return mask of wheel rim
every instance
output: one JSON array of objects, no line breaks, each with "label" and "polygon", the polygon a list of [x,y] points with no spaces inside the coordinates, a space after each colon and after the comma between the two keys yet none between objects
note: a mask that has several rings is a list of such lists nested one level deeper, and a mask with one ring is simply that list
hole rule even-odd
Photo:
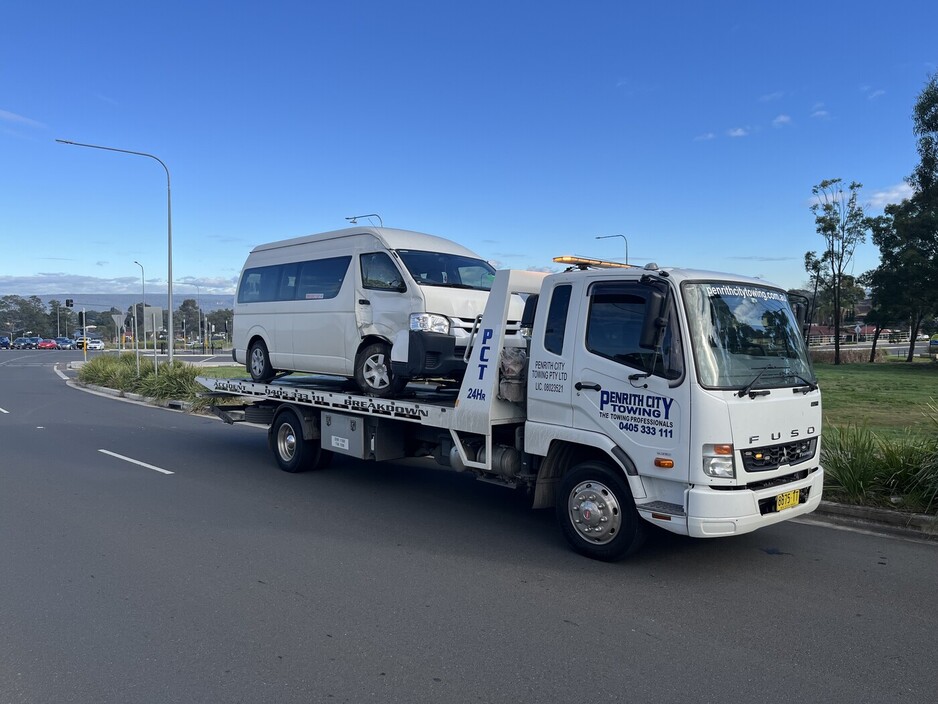
[{"label": "wheel rim", "polygon": [[256,346],[252,349],[251,358],[251,371],[256,376],[263,374],[265,366],[265,360],[263,350]]},{"label": "wheel rim", "polygon": [[593,544],[606,544],[615,538],[620,531],[622,516],[618,499],[608,487],[598,481],[587,481],[579,484],[571,491],[568,503],[569,519],[580,537]]},{"label": "wheel rim", "polygon": [[376,353],[366,358],[363,367],[363,378],[369,387],[376,389],[383,389],[390,385],[390,375],[386,361],[385,355],[381,353]]},{"label": "wheel rim", "polygon": [[278,453],[283,460],[288,463],[293,461],[297,450],[297,440],[295,431],[291,424],[286,422],[281,424],[277,434],[277,445]]}]

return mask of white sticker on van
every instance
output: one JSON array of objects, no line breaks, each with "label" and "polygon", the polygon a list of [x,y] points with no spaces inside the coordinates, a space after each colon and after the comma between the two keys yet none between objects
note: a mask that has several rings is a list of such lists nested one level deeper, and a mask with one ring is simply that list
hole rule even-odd
[{"label": "white sticker on van", "polygon": [[331,446],[342,449],[347,450],[349,449],[349,439],[336,436],[332,436],[331,441]]},{"label": "white sticker on van", "polygon": [[307,293],[305,297],[307,300],[312,299],[322,299],[324,298],[324,294],[320,293]]}]

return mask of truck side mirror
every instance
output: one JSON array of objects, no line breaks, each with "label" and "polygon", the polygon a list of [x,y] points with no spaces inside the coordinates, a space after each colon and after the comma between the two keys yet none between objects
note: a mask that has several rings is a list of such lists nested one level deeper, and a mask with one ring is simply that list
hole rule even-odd
[{"label": "truck side mirror", "polygon": [[643,349],[655,349],[659,346],[662,334],[667,325],[667,320],[664,316],[667,299],[663,293],[655,289],[651,289],[645,304],[645,314],[639,340],[639,347]]}]

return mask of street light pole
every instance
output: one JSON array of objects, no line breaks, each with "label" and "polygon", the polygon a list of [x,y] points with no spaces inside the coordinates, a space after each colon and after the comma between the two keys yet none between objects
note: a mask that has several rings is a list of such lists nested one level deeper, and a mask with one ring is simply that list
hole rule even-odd
[{"label": "street light pole", "polygon": [[158,162],[165,169],[167,180],[167,198],[168,232],[167,240],[168,248],[167,280],[168,284],[168,326],[169,330],[168,341],[168,360],[171,365],[173,361],[174,340],[173,329],[173,294],[172,283],[173,279],[172,270],[173,259],[172,252],[172,227],[171,204],[171,186],[169,169],[163,161],[154,155],[147,153],[91,144],[80,143],[59,139],[54,141],[65,144],[147,157]]},{"label": "street light pole", "polygon": [[[142,300],[142,309],[144,321],[144,352],[146,351],[145,332],[146,323],[145,300],[145,273],[143,265],[134,259],[134,263],[141,268]],[[135,344],[137,355],[137,375],[140,376],[140,365],[139,360],[140,356],[139,351],[139,330],[136,312],[137,308],[135,304],[134,309],[135,333]]]},{"label": "street light pole", "polygon": [[618,234],[620,235],[597,236],[594,238],[599,239],[603,239],[614,238],[619,237],[623,239],[625,243],[625,263],[628,267],[629,263],[628,244],[627,238],[624,235]]}]

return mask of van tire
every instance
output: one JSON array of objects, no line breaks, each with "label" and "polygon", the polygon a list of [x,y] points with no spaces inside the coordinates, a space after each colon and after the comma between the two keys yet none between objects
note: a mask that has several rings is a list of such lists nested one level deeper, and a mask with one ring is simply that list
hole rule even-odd
[{"label": "van tire", "polygon": [[271,364],[267,347],[263,341],[258,340],[251,345],[248,353],[247,370],[250,374],[252,379],[257,382],[266,382],[272,380],[276,373]]},{"label": "van tire", "polygon": [[297,413],[292,410],[283,410],[277,417],[270,431],[269,440],[277,462],[282,470],[289,473],[296,473],[311,469],[317,469],[327,464],[331,459],[331,452],[324,452],[317,441],[306,441],[303,436],[303,426]]},{"label": "van tire", "polygon": [[378,397],[391,397],[403,390],[407,382],[406,378],[400,378],[393,374],[391,367],[390,345],[382,342],[377,342],[368,345],[361,350],[356,358],[354,373],[354,380],[363,393]]},{"label": "van tire", "polygon": [[646,525],[638,513],[627,481],[621,472],[600,461],[588,461],[575,466],[562,477],[556,505],[556,515],[564,536],[574,550],[588,557],[604,561],[617,561],[635,552],[645,541]]}]

